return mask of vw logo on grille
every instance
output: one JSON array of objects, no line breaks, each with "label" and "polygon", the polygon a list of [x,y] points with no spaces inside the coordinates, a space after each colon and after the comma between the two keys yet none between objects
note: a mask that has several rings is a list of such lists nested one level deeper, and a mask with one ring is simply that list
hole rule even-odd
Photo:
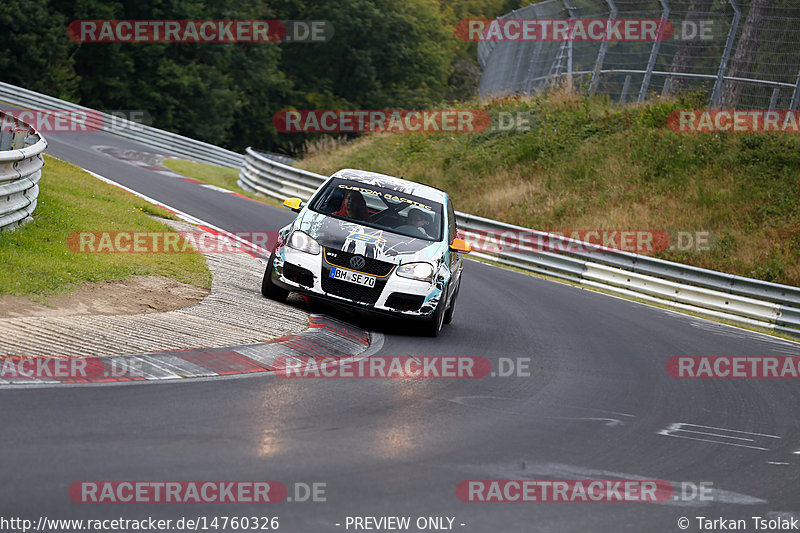
[{"label": "vw logo on grille", "polygon": [[349,262],[351,267],[355,269],[361,269],[365,266],[366,262],[364,257],[359,255],[356,255],[351,258]]}]

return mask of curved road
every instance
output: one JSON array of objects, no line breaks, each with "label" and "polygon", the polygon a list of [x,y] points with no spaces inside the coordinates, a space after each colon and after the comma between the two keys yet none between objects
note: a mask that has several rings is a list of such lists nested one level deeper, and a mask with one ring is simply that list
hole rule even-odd
[{"label": "curved road", "polygon": [[[689,531],[700,531],[697,516],[728,519],[753,517],[800,516],[798,398],[797,383],[790,380],[676,380],[665,373],[666,359],[678,355],[800,355],[799,345],[469,261],[454,321],[438,339],[419,338],[401,325],[386,326],[350,316],[362,326],[386,334],[380,355],[480,355],[496,362],[501,358],[531,358],[531,377],[490,377],[473,380],[289,380],[268,376],[214,381],[1,391],[0,516],[66,518],[279,516],[281,532],[345,531],[346,516],[451,516],[456,532],[579,531],[679,531],[678,518],[690,517]],[[230,231],[275,230],[292,218],[289,212],[125,164],[93,149],[97,145],[156,151],[103,133],[48,135],[49,152]],[[163,505],[74,504],[67,487],[79,480],[278,480],[291,489],[295,483],[325,483],[327,501],[262,505]],[[456,484],[469,479],[657,479],[711,487],[711,497],[662,503],[464,503],[456,497]]]}]

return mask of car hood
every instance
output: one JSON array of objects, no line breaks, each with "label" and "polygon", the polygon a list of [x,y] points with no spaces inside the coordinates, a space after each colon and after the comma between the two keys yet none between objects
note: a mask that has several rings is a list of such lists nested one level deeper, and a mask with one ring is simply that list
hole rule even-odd
[{"label": "car hood", "polygon": [[324,247],[362,255],[397,264],[401,264],[416,261],[437,261],[441,259],[444,243],[400,235],[389,231],[377,229],[325,215],[308,210],[304,210],[291,226],[308,234]]}]

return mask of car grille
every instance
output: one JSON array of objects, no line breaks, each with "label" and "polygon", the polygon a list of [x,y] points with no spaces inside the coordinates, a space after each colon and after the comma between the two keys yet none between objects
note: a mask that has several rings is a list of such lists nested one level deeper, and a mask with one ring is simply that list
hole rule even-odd
[{"label": "car grille", "polygon": [[393,263],[383,261],[372,258],[362,256],[365,260],[365,264],[362,268],[356,269],[350,265],[350,259],[358,254],[325,248],[324,250],[326,261],[330,264],[343,268],[351,270],[356,270],[363,273],[375,276],[383,277],[389,275],[395,266]]},{"label": "car grille", "polygon": [[377,278],[375,288],[366,287],[345,281],[330,278],[330,268],[324,268],[321,283],[323,291],[329,294],[372,305],[376,303],[386,283],[386,279]]}]

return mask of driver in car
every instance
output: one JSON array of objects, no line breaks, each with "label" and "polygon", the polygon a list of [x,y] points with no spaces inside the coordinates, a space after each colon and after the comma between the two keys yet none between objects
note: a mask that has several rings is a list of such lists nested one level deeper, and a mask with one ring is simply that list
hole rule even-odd
[{"label": "driver in car", "polygon": [[426,237],[431,237],[424,228],[431,222],[427,214],[421,210],[416,208],[409,209],[408,218],[409,223],[413,226]]},{"label": "driver in car", "polygon": [[370,215],[364,198],[359,192],[351,190],[347,192],[340,209],[332,214],[342,216],[355,220],[370,221]]}]

